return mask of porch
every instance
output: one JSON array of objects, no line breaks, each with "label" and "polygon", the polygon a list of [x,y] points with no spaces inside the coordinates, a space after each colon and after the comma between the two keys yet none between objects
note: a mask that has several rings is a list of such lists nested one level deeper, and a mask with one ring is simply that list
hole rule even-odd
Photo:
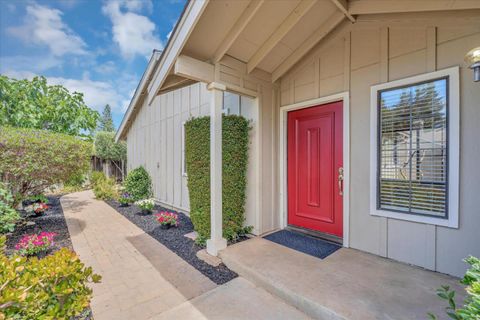
[{"label": "porch", "polygon": [[457,301],[463,298],[463,289],[456,278],[362,252],[352,249],[342,248],[324,259],[319,259],[271,242],[260,237],[257,237],[228,247],[219,253],[223,261],[232,270],[315,319],[426,319],[428,311],[435,314],[441,319],[446,319],[444,309],[447,303],[436,296],[436,289],[445,284],[457,291]]}]

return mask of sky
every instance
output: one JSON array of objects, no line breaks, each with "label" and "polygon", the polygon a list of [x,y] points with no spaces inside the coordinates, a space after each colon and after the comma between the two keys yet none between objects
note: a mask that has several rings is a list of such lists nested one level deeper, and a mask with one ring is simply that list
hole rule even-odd
[{"label": "sky", "polygon": [[186,0],[0,0],[0,73],[16,79],[30,79],[37,75],[46,76],[48,84],[60,84],[70,90],[83,93],[86,104],[90,107],[101,112],[106,104],[111,105],[114,123],[118,127],[154,49],[162,50],[185,5]]}]

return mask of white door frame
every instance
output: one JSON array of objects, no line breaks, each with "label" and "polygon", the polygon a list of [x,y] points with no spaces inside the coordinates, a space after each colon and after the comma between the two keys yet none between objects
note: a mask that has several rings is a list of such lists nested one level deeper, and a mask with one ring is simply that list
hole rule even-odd
[{"label": "white door frame", "polygon": [[343,204],[343,247],[349,247],[349,220],[350,214],[349,210],[350,194],[350,138],[349,134],[350,128],[349,101],[349,91],[314,99],[292,104],[280,107],[280,163],[279,167],[280,173],[280,201],[279,205],[280,219],[280,228],[286,228],[288,219],[288,199],[287,176],[287,133],[288,129],[287,122],[287,115],[289,111],[301,109],[339,101],[343,101],[343,157],[344,179]]}]

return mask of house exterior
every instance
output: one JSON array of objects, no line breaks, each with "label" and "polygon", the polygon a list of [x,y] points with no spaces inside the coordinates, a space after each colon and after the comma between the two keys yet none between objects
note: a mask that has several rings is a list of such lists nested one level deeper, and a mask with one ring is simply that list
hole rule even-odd
[{"label": "house exterior", "polygon": [[128,146],[128,170],[143,164],[152,177],[155,198],[162,204],[188,213],[189,204],[184,162],[183,123],[190,118],[205,115],[211,115],[211,167],[212,235],[206,250],[214,255],[226,245],[221,228],[221,112],[240,114],[252,120],[245,224],[254,226],[254,233],[258,235],[289,226],[320,235],[349,247],[459,277],[467,269],[462,259],[469,255],[480,256],[480,170],[478,165],[480,157],[480,83],[473,81],[473,72],[464,61],[465,54],[480,44],[480,1],[467,1],[295,0],[287,1],[251,0],[214,1],[192,0],[187,5],[163,53],[154,52],[117,133],[116,139],[126,139]]}]

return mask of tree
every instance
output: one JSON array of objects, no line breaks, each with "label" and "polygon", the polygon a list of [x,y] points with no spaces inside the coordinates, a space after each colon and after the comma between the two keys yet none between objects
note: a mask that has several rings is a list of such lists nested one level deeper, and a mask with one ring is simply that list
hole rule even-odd
[{"label": "tree", "polygon": [[113,123],[111,111],[111,107],[107,104],[104,108],[102,115],[99,120],[99,122],[97,128],[98,131],[114,132],[116,131]]},{"label": "tree", "polygon": [[122,161],[126,160],[126,144],[123,140],[117,143],[115,141],[115,132],[109,132],[101,131],[96,134],[94,143],[95,151],[95,155],[99,158],[107,160],[111,160]]},{"label": "tree", "polygon": [[5,127],[0,127],[0,179],[7,184],[15,199],[15,203],[30,195],[38,194],[55,184],[64,183],[74,176],[88,172],[92,151],[92,144],[77,137],[52,132],[45,130]]},{"label": "tree", "polygon": [[77,136],[91,136],[96,126],[99,115],[98,112],[91,109],[84,103],[83,94],[77,92],[71,93],[64,87],[60,85],[48,85],[45,77],[34,77],[33,80],[17,80],[4,76],[0,76],[0,126],[8,126],[39,129],[45,129],[60,133]]}]

